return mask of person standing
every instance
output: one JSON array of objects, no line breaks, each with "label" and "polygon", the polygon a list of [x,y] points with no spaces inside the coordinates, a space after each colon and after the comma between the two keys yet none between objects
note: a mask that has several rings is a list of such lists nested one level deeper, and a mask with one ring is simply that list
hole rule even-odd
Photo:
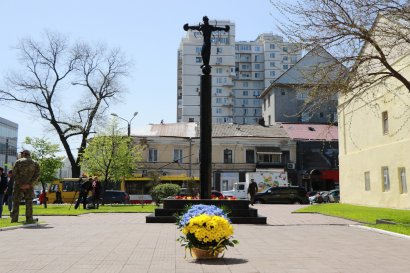
[{"label": "person standing", "polygon": [[255,197],[256,193],[258,192],[258,188],[257,183],[253,180],[255,179],[251,179],[251,183],[249,185],[248,189],[248,193],[250,196],[251,205],[253,206],[254,205]]},{"label": "person standing", "polygon": [[8,181],[6,193],[7,197],[7,205],[10,213],[12,210],[12,205],[13,203],[12,198],[13,192],[14,180],[13,171],[11,170],[9,170],[7,175],[8,177]]},{"label": "person standing", "polygon": [[99,205],[101,193],[101,183],[98,176],[95,176],[93,181],[92,184],[92,193],[93,203],[93,207],[97,209],[99,208]]},{"label": "person standing", "polygon": [[24,149],[21,153],[21,158],[16,161],[13,168],[14,180],[13,192],[12,196],[12,210],[10,215],[11,217],[11,222],[18,222],[20,200],[24,197],[26,208],[25,216],[26,218],[26,223],[34,222],[33,215],[33,202],[34,196],[33,185],[38,179],[40,175],[40,168],[38,163],[31,159],[30,151]]},{"label": "person standing", "polygon": [[91,176],[88,180],[87,178],[84,174],[80,179],[80,190],[79,197],[77,200],[74,208],[77,209],[81,203],[83,204],[83,208],[86,209],[87,201],[87,197],[89,192],[91,188],[91,183],[92,179]]},{"label": "person standing", "polygon": [[4,170],[1,166],[0,169],[0,218],[2,218],[3,202],[5,193],[7,186],[7,178],[5,174],[4,175]]}]

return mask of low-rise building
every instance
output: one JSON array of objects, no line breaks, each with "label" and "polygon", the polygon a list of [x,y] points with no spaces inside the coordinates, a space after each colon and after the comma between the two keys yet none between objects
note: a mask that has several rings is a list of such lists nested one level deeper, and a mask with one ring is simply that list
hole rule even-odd
[{"label": "low-rise building", "polygon": [[[212,124],[212,187],[217,190],[225,190],[231,187],[234,182],[245,181],[245,173],[260,170],[285,170],[288,163],[296,161],[296,145],[287,135],[284,129],[277,125],[267,127],[259,125]],[[199,177],[199,166],[200,162],[199,151],[199,124],[192,122],[186,123],[164,124],[154,124],[138,129],[133,132],[136,143],[145,145],[144,160],[141,164],[137,175],[142,177],[154,172],[166,179],[166,176],[177,176],[189,178]],[[289,176],[289,184],[297,184],[297,177]]]}]

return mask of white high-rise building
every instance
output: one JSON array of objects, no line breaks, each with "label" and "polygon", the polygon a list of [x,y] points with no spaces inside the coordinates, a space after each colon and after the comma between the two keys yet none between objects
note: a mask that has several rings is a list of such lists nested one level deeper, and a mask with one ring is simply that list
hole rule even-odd
[{"label": "white high-rise building", "polygon": [[[261,100],[259,96],[270,83],[297,62],[301,57],[301,52],[295,44],[284,42],[282,37],[269,33],[259,35],[255,41],[235,41],[235,24],[229,21],[210,21],[210,24],[220,26],[230,25],[230,32],[218,31],[213,33],[210,64],[212,68],[212,123],[256,124],[262,116]],[[200,80],[202,60],[201,51],[203,40],[200,32],[190,30],[182,40],[178,50],[177,113],[177,122],[190,122],[199,121],[200,109]]]}]

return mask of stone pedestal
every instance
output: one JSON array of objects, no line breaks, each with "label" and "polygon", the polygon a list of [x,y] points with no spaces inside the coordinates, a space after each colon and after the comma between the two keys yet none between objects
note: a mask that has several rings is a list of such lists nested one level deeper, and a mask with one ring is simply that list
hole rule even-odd
[{"label": "stone pedestal", "polygon": [[262,216],[258,215],[257,209],[249,207],[249,200],[213,200],[209,199],[193,200],[169,199],[164,199],[163,202],[163,208],[157,208],[154,213],[146,217],[146,223],[176,223],[176,216],[182,213],[187,206],[192,205],[198,204],[213,205],[220,207],[225,206],[231,211],[228,216],[231,220],[233,224],[267,224],[267,218]]}]

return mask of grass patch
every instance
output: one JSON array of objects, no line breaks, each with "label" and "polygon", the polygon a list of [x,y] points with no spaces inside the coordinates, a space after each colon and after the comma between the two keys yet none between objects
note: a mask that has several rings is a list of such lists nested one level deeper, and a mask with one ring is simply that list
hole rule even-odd
[{"label": "grass patch", "polygon": [[[74,205],[71,206],[67,204],[60,205],[50,204],[45,208],[41,205],[33,205],[33,215],[62,215],[67,216],[74,215],[78,215],[90,213],[152,213],[157,207],[154,205],[143,205],[145,206],[137,205],[108,205],[100,206],[99,209],[91,209],[87,210],[82,208],[82,204],[78,209],[74,209]],[[20,213],[24,214],[25,210],[25,206],[21,204],[20,209]],[[8,212],[3,214],[8,215]]]},{"label": "grass patch", "polygon": [[[346,204],[322,204],[318,205],[314,205],[302,208],[294,212],[299,213],[319,213],[325,215],[340,217],[346,219],[353,220],[358,222],[365,223],[370,227],[381,229],[406,235],[410,235],[410,210],[405,210],[359,206]],[[376,224],[376,219],[389,219],[393,222],[397,223],[396,225],[382,224]]]},{"label": "grass patch", "polygon": [[[10,218],[0,218],[0,228],[10,227],[15,226],[19,226],[23,224],[23,219],[19,219],[19,222],[15,223],[11,223],[10,220]],[[4,213],[3,214],[4,216]]]}]

